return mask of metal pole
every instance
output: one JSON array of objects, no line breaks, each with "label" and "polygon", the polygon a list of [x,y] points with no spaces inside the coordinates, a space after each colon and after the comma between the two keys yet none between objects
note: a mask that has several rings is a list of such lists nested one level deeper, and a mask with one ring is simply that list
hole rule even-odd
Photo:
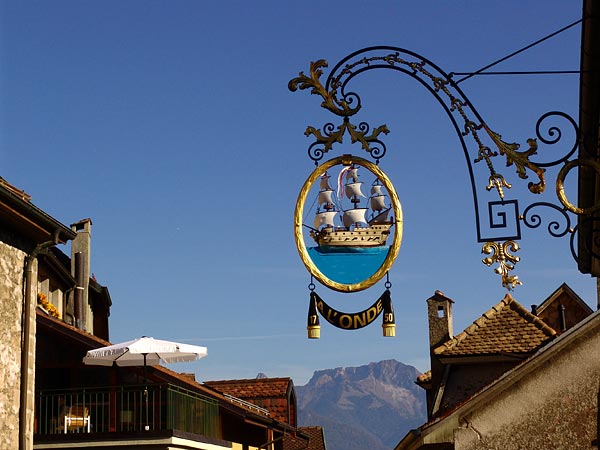
[{"label": "metal pole", "polygon": [[147,377],[147,353],[144,353],[143,356],[144,360],[144,364],[143,368],[144,372],[144,380],[145,386],[144,391],[145,413],[145,430],[147,431],[149,430],[148,413],[148,398]]}]

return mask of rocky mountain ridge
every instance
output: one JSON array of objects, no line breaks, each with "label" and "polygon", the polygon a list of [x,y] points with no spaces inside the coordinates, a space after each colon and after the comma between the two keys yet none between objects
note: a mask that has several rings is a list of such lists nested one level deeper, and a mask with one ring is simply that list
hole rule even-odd
[{"label": "rocky mountain ridge", "polygon": [[394,360],[387,360],[358,367],[342,367],[316,371],[306,385],[296,387],[300,426],[323,425],[328,450],[388,450],[393,448],[410,429],[417,427],[426,421],[425,392],[414,383],[420,372],[413,367]]}]

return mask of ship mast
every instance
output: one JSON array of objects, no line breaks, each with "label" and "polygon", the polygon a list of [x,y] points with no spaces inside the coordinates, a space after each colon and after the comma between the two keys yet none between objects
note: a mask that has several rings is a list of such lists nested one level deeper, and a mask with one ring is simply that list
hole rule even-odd
[{"label": "ship mast", "polygon": [[383,223],[388,221],[387,217],[392,208],[385,204],[386,197],[382,190],[383,187],[377,178],[371,187],[370,207],[372,211],[371,218],[369,221],[369,224],[378,223]]},{"label": "ship mast", "polygon": [[367,223],[365,216],[366,212],[366,208],[361,208],[359,205],[360,201],[360,197],[365,197],[361,189],[363,184],[358,177],[358,169],[354,164],[348,168],[345,169],[345,178],[346,182],[344,188],[347,197],[353,205],[353,209],[344,211],[343,221],[345,226],[349,228],[353,225],[354,227],[358,227],[360,223]]},{"label": "ship mast", "polygon": [[334,227],[334,219],[337,212],[333,197],[334,190],[329,186],[329,176],[326,171],[321,177],[320,182],[320,189],[317,200],[318,204],[317,211],[314,222],[314,227],[318,230],[322,227]]}]

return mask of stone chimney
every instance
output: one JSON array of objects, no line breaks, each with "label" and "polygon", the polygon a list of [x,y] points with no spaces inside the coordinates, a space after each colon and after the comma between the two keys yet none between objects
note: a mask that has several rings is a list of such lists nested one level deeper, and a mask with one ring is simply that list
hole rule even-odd
[{"label": "stone chimney", "polygon": [[428,419],[430,420],[438,409],[443,393],[447,368],[433,352],[434,348],[453,338],[452,305],[454,302],[440,291],[435,291],[434,295],[427,300],[429,329],[430,353],[431,376],[430,387],[426,389]]},{"label": "stone chimney", "polygon": [[445,296],[441,291],[435,291],[434,295],[427,300],[428,310],[429,334],[430,348],[432,349],[445,342],[453,337],[452,307],[453,301]]},{"label": "stone chimney", "polygon": [[93,317],[91,307],[89,304],[89,282],[91,270],[91,230],[92,220],[88,218],[72,224],[70,228],[78,234],[71,244],[71,274],[76,280],[80,280],[73,297],[74,303],[76,326],[93,334]]}]

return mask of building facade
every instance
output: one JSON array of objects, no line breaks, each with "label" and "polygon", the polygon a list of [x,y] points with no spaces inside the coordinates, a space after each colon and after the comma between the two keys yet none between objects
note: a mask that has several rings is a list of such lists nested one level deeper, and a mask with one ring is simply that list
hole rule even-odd
[{"label": "building facade", "polygon": [[[438,291],[428,300],[431,346],[431,371],[420,376],[417,381],[428,393],[428,423],[408,433],[395,450],[518,450],[527,448],[565,450],[590,449],[598,446],[598,398],[600,390],[600,312],[595,313],[564,283],[538,306],[548,321],[561,327],[559,333],[539,316],[530,312],[509,295],[456,336],[452,335],[448,312],[453,302]],[[582,317],[578,323],[573,317]],[[534,313],[539,308],[533,304]]]},{"label": "building facade", "polygon": [[0,269],[0,297],[2,304],[0,319],[0,334],[2,338],[0,354],[0,440],[0,448],[10,448],[31,449],[33,445],[35,376],[36,308],[38,297],[39,258],[53,247],[64,243],[75,238],[75,233],[33,205],[29,196],[0,177]]}]

